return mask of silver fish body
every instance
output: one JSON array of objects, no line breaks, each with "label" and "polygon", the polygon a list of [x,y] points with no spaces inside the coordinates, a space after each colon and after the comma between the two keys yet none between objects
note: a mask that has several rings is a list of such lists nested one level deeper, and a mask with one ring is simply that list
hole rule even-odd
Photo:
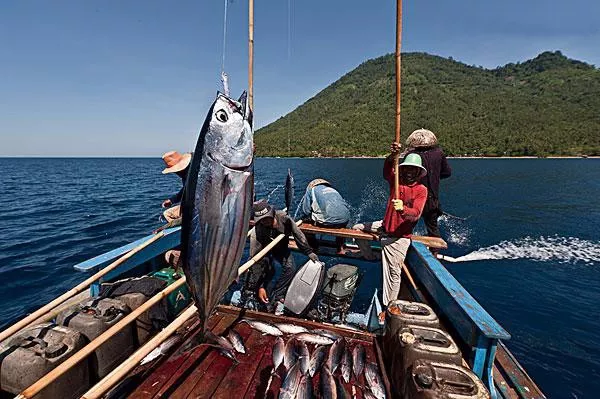
[{"label": "silver fish body", "polygon": [[291,169],[288,169],[288,173],[286,178],[285,189],[285,204],[287,209],[287,213],[289,214],[293,211],[292,208],[294,201],[294,190],[295,192],[294,183],[294,179],[291,173]]},{"label": "silver fish body", "polygon": [[337,392],[338,396],[339,399],[351,399],[351,396],[344,385],[342,381],[338,378],[339,379],[336,379]]},{"label": "silver fish body", "polygon": [[283,339],[280,337],[278,337],[273,348],[272,352],[273,366],[273,370],[275,371],[281,364],[284,358],[285,345]]},{"label": "silver fish body", "polygon": [[326,363],[327,366],[332,373],[334,373],[341,361],[345,346],[345,342],[343,338],[340,338],[333,343],[329,350],[329,356]]},{"label": "silver fish body", "polygon": [[161,356],[165,354],[175,345],[180,342],[182,338],[180,335],[176,334],[176,335],[170,337],[163,342],[156,348],[149,353],[141,360],[140,365],[144,365]]},{"label": "silver fish body", "polygon": [[253,195],[253,140],[252,115],[245,94],[237,101],[219,93],[209,111],[201,130],[189,168],[181,205],[182,211],[182,226],[181,233],[183,269],[200,316],[203,331],[212,312],[237,276],[240,261],[246,241]]},{"label": "silver fish body", "polygon": [[293,338],[287,341],[285,346],[284,357],[284,367],[288,370],[294,365],[295,365],[298,359],[298,342]]},{"label": "silver fish body", "polygon": [[364,346],[358,343],[354,348],[352,354],[353,370],[356,377],[358,379],[363,370],[366,358],[366,354]]},{"label": "silver fish body", "polygon": [[312,378],[316,373],[322,366],[328,351],[328,349],[324,346],[320,346],[314,350],[309,363],[309,367],[308,372]]},{"label": "silver fish body", "polygon": [[379,399],[385,399],[385,389],[377,367],[374,363],[369,363],[365,365],[365,377],[368,385],[372,393]]},{"label": "silver fish body", "polygon": [[341,338],[341,336],[337,334],[327,330],[323,329],[313,329],[312,331],[313,333],[321,335],[331,339],[332,341],[336,341],[336,340]]},{"label": "silver fish body", "polygon": [[245,322],[253,328],[265,335],[279,336],[283,335],[282,331],[272,324],[260,321],[244,319],[240,322]]},{"label": "silver fish body", "polygon": [[302,375],[298,365],[296,363],[288,372],[281,387],[279,397],[281,399],[290,399],[295,398]]},{"label": "silver fish body", "polygon": [[228,338],[232,345],[235,350],[239,353],[245,354],[246,353],[246,349],[244,345],[242,337],[234,330],[230,330],[228,334]]},{"label": "silver fish body", "polygon": [[341,370],[343,379],[345,383],[349,383],[352,370],[352,358],[348,348],[345,348],[343,352],[341,363]]},{"label": "silver fish body", "polygon": [[377,399],[377,397],[371,393],[368,389],[365,389],[363,392],[363,397],[366,399]]},{"label": "silver fish body", "polygon": [[298,359],[300,367],[301,373],[306,374],[307,373],[309,369],[310,357],[310,353],[308,348],[305,342],[299,341],[297,348],[298,350]]},{"label": "silver fish body", "polygon": [[313,386],[312,381],[310,377],[306,375],[303,375],[300,381],[297,392],[296,397],[298,399],[310,399],[314,398]]},{"label": "silver fish body", "polygon": [[281,330],[284,334],[297,334],[309,331],[306,328],[292,324],[288,323],[276,323],[275,326]]},{"label": "silver fish body", "polygon": [[309,343],[311,343],[317,345],[330,345],[334,343],[334,341],[329,338],[326,337],[318,334],[310,333],[301,333],[294,336],[295,339]]},{"label": "silver fish body", "polygon": [[324,366],[321,371],[320,376],[321,394],[321,398],[326,399],[337,399],[338,395],[337,394],[337,386],[334,378],[331,372],[327,366]]}]

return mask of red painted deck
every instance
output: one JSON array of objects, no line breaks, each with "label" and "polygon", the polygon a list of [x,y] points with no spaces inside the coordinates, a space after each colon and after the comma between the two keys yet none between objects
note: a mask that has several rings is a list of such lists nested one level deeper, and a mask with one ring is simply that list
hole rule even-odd
[{"label": "red painted deck", "polygon": [[[276,337],[263,335],[246,324],[238,322],[243,317],[282,322],[290,322],[288,318],[250,311],[240,318],[239,309],[228,307],[220,307],[218,312],[210,318],[209,327],[214,334],[224,334],[230,329],[237,331],[242,337],[247,350],[247,354],[238,354],[239,365],[225,357],[215,348],[203,346],[185,353],[176,353],[161,361],[147,376],[137,389],[130,394],[129,398],[219,398],[230,399],[253,398],[277,398],[282,380],[276,377],[270,379],[272,368],[272,347]],[[351,350],[358,342],[365,346],[368,362],[378,363],[374,338],[370,334],[363,332],[355,332],[332,327],[331,330],[346,337]],[[323,324],[303,320],[293,319],[296,324],[312,328],[324,328]],[[363,374],[358,382],[352,380],[343,386],[352,396],[354,383],[365,385]],[[312,379],[316,389],[319,384],[319,373]],[[354,387],[357,398],[362,398],[362,393],[359,387]],[[309,345],[312,354],[314,346]],[[195,330],[190,336],[199,332]],[[282,373],[283,367],[278,370]]]}]

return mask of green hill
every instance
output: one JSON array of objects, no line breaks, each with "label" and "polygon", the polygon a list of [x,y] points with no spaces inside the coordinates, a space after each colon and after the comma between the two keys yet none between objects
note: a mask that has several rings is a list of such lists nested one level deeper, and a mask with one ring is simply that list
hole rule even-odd
[{"label": "green hill", "polygon": [[[589,64],[569,59],[558,52],[544,52],[532,60],[490,70],[423,53],[406,53],[402,60],[402,141],[414,130],[423,127],[434,131],[448,155],[520,156],[525,155],[600,155],[600,70]],[[258,156],[374,156],[386,154],[394,134],[395,81],[394,57],[390,54],[363,63],[287,115],[257,131],[256,139]]]}]

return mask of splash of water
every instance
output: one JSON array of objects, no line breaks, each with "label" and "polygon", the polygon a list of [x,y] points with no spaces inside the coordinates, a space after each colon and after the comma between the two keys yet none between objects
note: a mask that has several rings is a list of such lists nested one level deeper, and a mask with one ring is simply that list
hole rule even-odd
[{"label": "splash of water", "polygon": [[454,244],[460,246],[468,246],[470,240],[471,234],[471,230],[468,225],[467,221],[455,218],[449,217],[447,215],[443,215],[437,220],[442,227],[445,233],[445,238],[448,243]]},{"label": "splash of water", "polygon": [[270,203],[271,196],[279,189],[284,187],[284,185],[280,184],[279,183],[267,196],[266,201]]},{"label": "splash of water", "polygon": [[600,263],[600,241],[590,241],[581,239],[574,237],[560,237],[558,236],[533,238],[528,236],[524,238],[512,241],[503,241],[498,244],[476,250],[468,254],[455,259],[456,262],[483,260],[514,259],[528,259],[538,261],[552,261],[560,263],[580,263],[589,264]]},{"label": "splash of water", "polygon": [[371,180],[366,185],[361,194],[360,202],[358,207],[354,207],[349,204],[350,212],[352,216],[350,225],[354,224],[362,220],[363,215],[381,214],[382,212],[381,205],[387,203],[388,193],[386,189],[381,185],[379,181]]}]

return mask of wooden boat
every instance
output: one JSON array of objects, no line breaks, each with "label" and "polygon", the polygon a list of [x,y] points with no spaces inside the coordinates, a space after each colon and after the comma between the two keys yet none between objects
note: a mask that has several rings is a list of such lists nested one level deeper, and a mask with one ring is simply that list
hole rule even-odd
[{"label": "wooden boat", "polygon": [[[113,388],[109,397],[232,397],[276,397],[281,384],[279,378],[269,378],[272,369],[271,356],[273,337],[262,335],[245,324],[238,323],[242,317],[272,322],[289,322],[309,328],[323,328],[344,336],[352,346],[359,343],[366,347],[368,360],[378,365],[387,393],[386,397],[400,397],[391,388],[388,370],[384,365],[381,343],[381,332],[369,332],[364,325],[350,327],[247,310],[225,303],[220,305],[209,321],[209,326],[216,335],[234,328],[242,337],[248,350],[245,355],[239,355],[239,365],[223,356],[214,348],[202,346],[192,350],[183,350],[188,339],[199,333],[196,314],[188,310],[186,319],[175,332],[185,338],[167,354],[142,366],[138,365],[141,358],[132,357],[133,365],[127,374],[107,387]],[[400,296],[406,299],[428,303],[435,311],[445,328],[459,345],[464,355],[464,362],[484,383],[492,398],[545,398],[543,394],[503,343],[511,337],[480,305],[431,253],[428,247],[421,242],[413,241],[406,259],[408,278],[404,278]],[[79,295],[78,300],[85,296],[96,296],[102,282],[114,281],[124,276],[142,275],[164,266],[164,252],[180,244],[180,228],[170,228],[159,238],[149,236],[76,265],[75,270],[82,272],[96,272],[119,259],[144,242],[153,241],[93,283],[88,291]],[[332,239],[337,231],[313,226],[303,226],[305,231],[315,234],[320,244],[320,255],[325,256],[334,245]],[[340,235],[346,237],[365,238],[364,233],[341,229]],[[356,397],[363,397],[358,385],[346,384],[347,391],[356,393]],[[348,253],[346,258],[358,258],[357,253]],[[372,262],[373,267],[380,267],[378,262]],[[85,394],[86,398],[101,397]]]},{"label": "wooden boat", "polygon": [[[276,315],[244,309],[224,303],[211,316],[207,324],[212,332],[219,335],[231,330],[237,331],[245,342],[247,350],[236,363],[212,346],[203,345],[189,349],[188,343],[199,333],[199,324],[193,304],[181,312],[174,321],[159,332],[81,396],[88,399],[102,397],[163,398],[273,398],[281,393],[282,378],[273,378],[271,356],[274,339],[238,322],[243,318],[276,323],[286,322],[312,329],[324,329],[343,337],[348,346],[362,345],[366,350],[366,361],[374,365],[382,380],[386,398],[401,398],[402,384],[390,372],[382,346],[381,330],[377,331],[377,303],[374,299],[365,326],[352,326]],[[439,318],[442,325],[460,347],[463,355],[462,363],[481,379],[491,398],[545,398],[543,394],[503,343],[511,337],[459,283],[431,253],[429,248],[446,248],[443,241],[426,237],[414,237],[406,259],[400,297],[405,299],[429,304]],[[165,252],[178,246],[181,240],[179,226],[159,232],[76,265],[75,270],[95,274],[32,314],[0,333],[0,343],[28,326],[55,320],[61,311],[76,303],[98,296],[102,283],[111,282],[126,276],[142,276],[163,267]],[[21,392],[16,398],[32,398],[56,382],[64,372],[77,367],[83,368],[88,356],[170,293],[184,286],[185,278],[175,281],[82,348]],[[309,225],[302,225],[305,232],[316,236],[320,255],[335,255],[335,245],[328,237],[339,237],[376,241],[377,235],[346,229],[330,229]],[[400,54],[401,4],[398,0],[398,36],[396,54],[397,95],[396,142],[400,142]],[[347,384],[337,383],[341,392],[356,398],[365,397],[366,387],[365,374],[361,375]],[[141,360],[174,333],[182,337],[181,341],[149,363]],[[249,0],[249,100],[252,107],[253,31],[253,0]],[[361,254],[350,245],[350,250],[340,257],[358,259]],[[253,258],[240,267],[241,271],[251,266],[257,259]],[[68,395],[81,391],[80,386],[70,386]],[[0,356],[1,361],[15,348],[10,348]],[[466,398],[474,396],[452,395],[457,398]],[[466,385],[458,383],[459,393]],[[478,390],[481,398],[489,396]]]}]

